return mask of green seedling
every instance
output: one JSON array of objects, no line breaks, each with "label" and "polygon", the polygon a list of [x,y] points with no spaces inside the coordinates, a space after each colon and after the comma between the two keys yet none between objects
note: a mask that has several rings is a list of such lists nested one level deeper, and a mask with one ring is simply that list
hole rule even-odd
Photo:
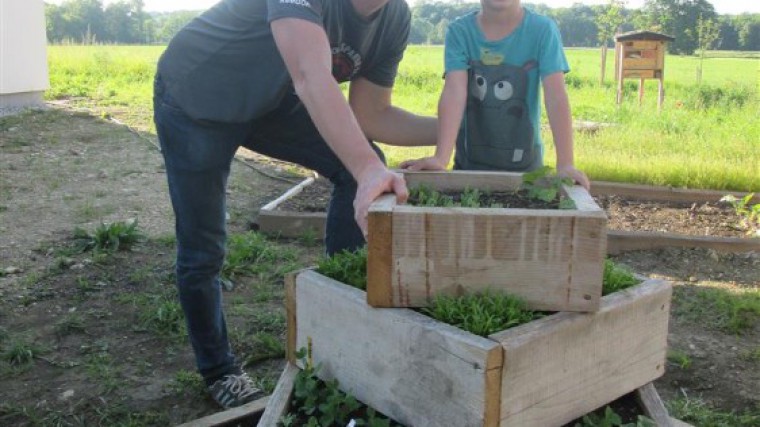
[{"label": "green seedling", "polygon": [[603,415],[592,413],[587,415],[582,418],[581,422],[576,423],[574,427],[656,427],[656,423],[648,417],[639,415],[635,423],[624,423],[621,418],[611,407],[606,406]]},{"label": "green seedling", "polygon": [[[543,167],[523,174],[523,179],[522,188],[528,191],[529,197],[547,202],[558,201],[560,198],[562,184],[573,185],[572,179],[562,178],[554,174],[554,169],[548,166]],[[568,202],[564,202],[564,207],[561,204],[560,208],[566,209],[575,207],[573,202],[572,207]]]},{"label": "green seedling", "polygon": [[603,278],[603,295],[608,295],[613,293],[639,284],[641,281],[635,277],[632,271],[625,267],[617,264],[607,258],[604,263]]},{"label": "green seedling", "polygon": [[738,224],[738,228],[745,231],[747,235],[751,235],[756,237],[760,237],[760,203],[754,204],[750,204],[750,201],[754,198],[754,193],[750,193],[741,198],[738,198],[730,194],[722,197],[720,201],[731,205],[736,215],[740,218]]},{"label": "green seedling", "polygon": [[675,349],[669,349],[667,352],[667,360],[672,363],[678,366],[684,370],[690,367],[692,362],[688,354],[683,351]]}]

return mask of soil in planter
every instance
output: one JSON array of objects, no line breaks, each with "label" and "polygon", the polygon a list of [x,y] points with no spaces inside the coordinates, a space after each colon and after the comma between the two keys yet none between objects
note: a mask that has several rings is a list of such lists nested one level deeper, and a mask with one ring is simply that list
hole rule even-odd
[{"label": "soil in planter", "polygon": [[[611,195],[595,197],[596,203],[606,211],[608,218],[608,225],[609,230],[640,231],[698,236],[749,238],[745,231],[738,226],[741,219],[735,213],[730,205],[719,202],[699,203],[655,202]],[[320,179],[308,187],[301,193],[286,201],[276,209],[280,210],[299,212],[325,212],[329,201],[331,186],[328,180]]]},{"label": "soil in planter", "polygon": [[[494,192],[490,193],[482,192],[479,196],[477,202],[478,207],[486,207],[533,209],[559,209],[559,201],[548,202],[541,200],[529,197],[526,189],[514,192]],[[450,199],[454,206],[460,206],[465,205],[462,192],[449,191],[451,192],[440,192],[441,195]],[[421,203],[420,200],[412,195],[409,199],[408,203],[415,206],[425,205],[425,203]]]}]

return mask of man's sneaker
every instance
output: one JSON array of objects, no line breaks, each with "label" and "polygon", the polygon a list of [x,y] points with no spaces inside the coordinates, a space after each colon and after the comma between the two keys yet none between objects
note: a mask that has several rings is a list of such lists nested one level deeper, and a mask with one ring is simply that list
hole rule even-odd
[{"label": "man's sneaker", "polygon": [[251,378],[245,373],[239,374],[230,374],[223,377],[215,382],[209,387],[209,391],[214,400],[225,409],[237,407],[263,396],[263,392],[255,386]]}]

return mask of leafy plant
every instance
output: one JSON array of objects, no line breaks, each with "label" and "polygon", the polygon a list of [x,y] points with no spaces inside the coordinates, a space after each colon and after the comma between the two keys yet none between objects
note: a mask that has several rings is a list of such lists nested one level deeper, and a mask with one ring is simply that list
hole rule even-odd
[{"label": "leafy plant", "polygon": [[279,421],[279,425],[284,427],[300,425],[319,427],[324,427],[336,425],[344,426],[353,421],[355,426],[384,427],[400,426],[359,402],[351,395],[340,391],[338,380],[324,381],[317,377],[321,366],[313,364],[310,350],[303,348],[296,353],[296,357],[302,362],[304,367],[296,376],[294,383],[291,412],[283,416]]},{"label": "leafy plant", "polygon": [[452,197],[437,191],[425,185],[421,185],[411,189],[410,192],[409,203],[415,206],[436,207],[452,207],[455,205]]},{"label": "leafy plant", "polygon": [[760,238],[760,203],[754,204],[749,204],[754,197],[754,193],[750,193],[741,198],[738,198],[730,194],[722,197],[720,201],[731,205],[736,215],[740,217],[738,225],[740,229],[745,230],[747,235],[753,235]]},{"label": "leafy plant", "polygon": [[326,256],[318,261],[317,272],[338,281],[360,289],[365,290],[367,282],[367,248],[364,247],[356,251],[344,250],[332,256]]},{"label": "leafy plant", "polygon": [[608,259],[604,260],[603,281],[603,287],[602,294],[607,295],[639,284],[641,281],[635,277],[633,273],[626,267],[619,265]]},{"label": "leafy plant", "polygon": [[690,367],[692,362],[688,354],[683,351],[675,349],[669,349],[667,352],[667,360],[675,364],[684,370]]},{"label": "leafy plant", "polygon": [[[528,191],[529,197],[548,202],[552,202],[559,199],[560,191],[563,184],[572,185],[572,180],[567,178],[562,178],[554,174],[554,169],[548,166],[543,167],[523,174],[523,179],[522,188]],[[574,202],[572,206],[565,202],[565,208],[574,208]]]},{"label": "leafy plant", "polygon": [[226,279],[232,279],[240,275],[263,275],[267,279],[274,277],[278,277],[297,268],[297,255],[295,251],[289,248],[280,246],[270,241],[262,234],[253,231],[245,233],[231,235],[227,243],[227,252],[222,270],[222,276]]},{"label": "leafy plant", "polygon": [[606,406],[603,414],[591,413],[584,416],[580,422],[575,424],[575,427],[656,427],[656,422],[645,416],[639,415],[635,423],[623,423],[622,419],[610,406]]},{"label": "leafy plant", "polygon": [[74,234],[75,246],[79,252],[93,251],[97,253],[110,253],[122,250],[128,250],[142,238],[142,234],[137,230],[138,220],[136,219],[132,221],[119,221],[108,224],[102,223],[91,233],[81,228],[76,228]]},{"label": "leafy plant", "polygon": [[541,316],[541,314],[527,309],[523,301],[511,295],[490,291],[456,297],[448,296],[439,296],[434,299],[432,305],[420,311],[425,314],[435,319],[478,335],[484,336],[529,322]]}]

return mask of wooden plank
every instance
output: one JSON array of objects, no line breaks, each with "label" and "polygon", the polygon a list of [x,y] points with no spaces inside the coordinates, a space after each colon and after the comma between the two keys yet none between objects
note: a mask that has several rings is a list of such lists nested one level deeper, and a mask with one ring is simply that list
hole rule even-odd
[{"label": "wooden plank", "polygon": [[623,66],[624,70],[645,70],[654,69],[657,62],[656,58],[623,58]]},{"label": "wooden plank", "polygon": [[485,191],[512,191],[520,188],[522,184],[522,174],[510,172],[476,171],[432,171],[412,172],[401,170],[409,188],[421,185],[440,191],[464,190],[466,188],[475,188]]},{"label": "wooden plank", "polygon": [[238,407],[230,409],[201,418],[182,424],[176,427],[214,427],[227,425],[236,421],[241,421],[252,417],[264,411],[268,404],[270,397],[266,396]]},{"label": "wooden plank", "polygon": [[393,305],[400,307],[416,307],[428,305],[435,295],[459,295],[491,288],[506,291],[521,297],[534,309],[556,311],[592,311],[597,309],[601,292],[602,266],[605,255],[604,230],[606,218],[602,212],[582,212],[566,210],[443,208],[418,208],[398,206],[393,213]]},{"label": "wooden plank", "polygon": [[623,78],[642,78],[651,79],[655,77],[655,70],[623,70]]},{"label": "wooden plank", "polygon": [[387,195],[380,198],[370,206],[368,217],[368,233],[367,286],[367,303],[375,307],[391,307],[393,300],[392,276],[393,272],[392,245],[393,238],[392,233],[393,215],[392,211],[396,204],[395,195]]},{"label": "wooden plank", "polygon": [[637,231],[629,231],[609,230],[607,234],[607,253],[612,254],[618,254],[626,251],[637,250],[646,250],[669,247],[700,248],[707,248],[723,252],[736,253],[760,250],[760,239],[682,235],[669,233],[660,233]]},{"label": "wooden plank", "polygon": [[599,206],[588,191],[580,185],[562,185],[562,190],[563,194],[574,202],[576,210],[585,213],[593,213],[598,215],[602,218],[607,218],[603,208]]},{"label": "wooden plank", "polygon": [[295,363],[296,359],[295,355],[297,350],[295,347],[296,343],[297,320],[296,315],[296,299],[295,288],[296,276],[301,271],[295,271],[285,275],[285,305],[287,326],[286,345],[286,357],[289,362]]},{"label": "wooden plank", "polygon": [[[591,196],[604,195],[616,195],[627,198],[650,201],[685,202],[695,202],[699,203],[710,202],[718,202],[725,195],[731,194],[739,198],[745,197],[748,193],[742,192],[709,190],[687,189],[657,186],[600,181],[593,181],[591,184]],[[751,203],[760,203],[760,193],[758,193],[751,199]]]},{"label": "wooden plank", "polygon": [[295,381],[296,376],[299,371],[298,367],[290,363],[287,363],[280,377],[273,393],[269,399],[269,402],[256,427],[277,427],[279,421],[288,411],[291,396]]},{"label": "wooden plank", "polygon": [[502,343],[504,350],[504,370],[502,376],[502,396],[501,419],[502,425],[532,426],[560,426],[650,382],[664,373],[667,339],[669,308],[672,289],[669,283],[659,280],[648,280],[638,286],[604,297],[599,312],[587,314],[573,313],[558,313],[488,337]]},{"label": "wooden plank", "polygon": [[653,383],[650,383],[638,388],[635,393],[636,398],[643,409],[645,414],[655,422],[658,427],[673,427],[670,417]]},{"label": "wooden plank", "polygon": [[450,426],[496,426],[498,419],[491,419],[498,410],[486,399],[498,399],[499,389],[495,387],[501,367],[501,348],[498,343],[462,331],[407,309],[376,309],[366,305],[366,293],[310,271],[299,274],[296,282],[298,319],[297,344],[299,348],[306,346],[310,337],[312,344],[314,363],[322,363],[320,374],[326,380],[337,378],[343,388],[363,402],[403,424],[417,427]]},{"label": "wooden plank", "polygon": [[285,237],[295,238],[304,236],[307,233],[313,233],[316,237],[320,239],[324,236],[327,214],[322,212],[300,212],[278,211],[260,211],[254,222],[260,232]]}]

